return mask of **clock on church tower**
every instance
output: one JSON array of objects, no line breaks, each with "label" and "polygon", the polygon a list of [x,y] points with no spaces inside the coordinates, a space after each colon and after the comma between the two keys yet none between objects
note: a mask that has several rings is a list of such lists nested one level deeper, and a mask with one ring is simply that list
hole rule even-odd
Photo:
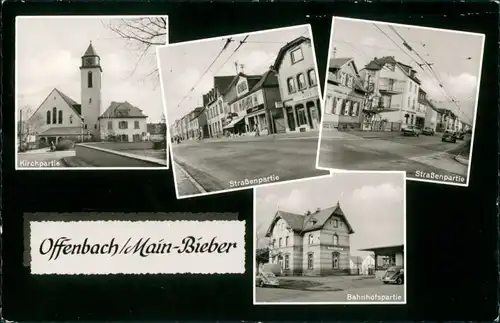
[{"label": "clock on church tower", "polygon": [[101,66],[100,65],[100,57],[97,55],[95,50],[92,44],[92,42],[91,41],[89,45],[82,57],[81,69],[86,68],[98,68],[102,70]]}]

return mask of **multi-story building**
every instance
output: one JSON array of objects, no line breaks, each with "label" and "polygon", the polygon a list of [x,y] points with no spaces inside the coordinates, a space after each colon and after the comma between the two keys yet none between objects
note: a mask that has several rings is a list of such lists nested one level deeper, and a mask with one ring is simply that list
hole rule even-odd
[{"label": "multi-story building", "polygon": [[188,138],[186,139],[198,139],[200,134],[199,125],[198,115],[203,112],[203,108],[199,107],[198,107],[193,110],[187,115],[188,119]]},{"label": "multi-story building", "polygon": [[421,88],[419,88],[418,95],[415,122],[415,126],[420,129],[424,128],[425,124],[425,119],[428,105],[429,105],[427,98],[427,93]]},{"label": "multi-story building", "polygon": [[100,137],[104,139],[131,142],[147,140],[147,116],[143,114],[143,111],[127,102],[117,102],[113,101],[105,112],[98,118],[99,126],[101,133]]},{"label": "multi-story building", "polygon": [[438,131],[438,124],[441,117],[440,118],[440,113],[438,109],[435,106],[432,101],[427,99],[426,102],[426,108],[424,126],[433,129],[434,131]]},{"label": "multi-story building", "polygon": [[283,118],[275,117],[276,123],[284,123],[285,132],[298,132],[318,129],[321,117],[320,92],[318,85],[317,75],[313,45],[310,38],[304,37],[298,37],[281,48],[274,63],[273,68],[278,74],[278,79],[282,102],[278,103],[277,107],[283,110]]},{"label": "multi-story building", "polygon": [[198,107],[198,108],[194,110],[198,111],[194,116],[193,122],[194,120],[195,122],[194,126],[197,126],[198,129],[197,134],[198,135],[200,139],[208,138],[209,137],[207,120],[207,115],[206,115],[204,107]]},{"label": "multi-story building", "polygon": [[236,134],[247,133],[251,134],[257,131],[261,134],[268,134],[282,132],[286,131],[283,123],[278,122],[283,119],[282,109],[276,109],[276,103],[281,101],[279,85],[276,74],[273,70],[269,70],[262,75],[246,75],[242,73],[238,74],[228,88],[228,90],[224,97],[228,99],[233,98],[231,101],[227,101],[228,109],[228,113],[231,114],[230,121],[226,123],[223,129],[228,132]]},{"label": "multi-story building", "polygon": [[275,215],[266,233],[270,241],[269,251],[270,249],[269,259],[270,263],[281,265],[282,270],[284,275],[328,275],[340,272],[349,271],[350,263],[350,235],[354,232],[346,217],[340,207],[338,202],[336,206],[325,209],[318,209],[313,212],[307,212],[303,215],[286,212],[278,210]]},{"label": "multi-story building", "polygon": [[186,140],[190,138],[188,138],[189,132],[189,115],[190,114],[186,115],[182,118],[181,119],[181,126],[182,140]]},{"label": "multi-story building", "polygon": [[362,114],[367,96],[367,91],[364,86],[353,58],[332,58],[329,63],[329,67],[326,90],[325,107],[323,125],[324,129],[329,130],[335,129],[344,130],[358,130],[361,128]]},{"label": "multi-story building", "polygon": [[233,80],[235,76],[214,76],[214,87],[207,93],[203,95],[203,103],[207,120],[208,129],[209,137],[217,137],[223,135],[223,127],[225,116],[224,110],[225,108],[225,103],[224,99],[223,94]]},{"label": "multi-story building", "polygon": [[[410,66],[397,61],[394,57],[390,56],[379,58],[375,58],[359,72],[371,96],[372,101],[366,114],[368,116],[370,111],[374,112],[372,120],[366,120],[366,130],[399,130],[409,125],[415,125],[417,118],[417,111],[418,95],[421,82],[416,76],[416,71]],[[374,125],[369,122],[378,120],[383,122],[376,124],[376,127],[384,127],[384,129],[373,129]]]}]

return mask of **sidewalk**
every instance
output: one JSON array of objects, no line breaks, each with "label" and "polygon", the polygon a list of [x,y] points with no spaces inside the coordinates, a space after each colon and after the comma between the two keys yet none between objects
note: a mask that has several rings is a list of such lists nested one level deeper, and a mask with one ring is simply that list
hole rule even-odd
[{"label": "sidewalk", "polygon": [[387,131],[350,131],[328,130],[322,130],[322,139],[333,139],[346,140],[353,139],[351,140],[358,139],[377,139],[390,138],[402,136],[401,132],[395,131],[391,132]]},{"label": "sidewalk", "polygon": [[[179,144],[192,144],[196,143],[217,142],[249,142],[271,140],[282,140],[305,139],[318,138],[319,134],[319,130],[311,130],[313,131],[301,132],[294,132],[264,135],[257,136],[253,135],[238,136],[232,137],[206,138],[199,140],[194,139],[190,140],[186,140]],[[176,145],[175,143],[172,145]]]},{"label": "sidewalk", "polygon": [[65,157],[61,159],[61,160],[65,166],[66,167],[73,167],[88,168],[92,168],[96,166],[90,164],[79,158],[75,156],[71,156],[73,157]]},{"label": "sidewalk", "polygon": [[41,148],[37,149],[29,150],[22,152],[17,153],[19,154],[34,154],[45,153],[50,152],[50,148],[46,147],[45,148]]}]

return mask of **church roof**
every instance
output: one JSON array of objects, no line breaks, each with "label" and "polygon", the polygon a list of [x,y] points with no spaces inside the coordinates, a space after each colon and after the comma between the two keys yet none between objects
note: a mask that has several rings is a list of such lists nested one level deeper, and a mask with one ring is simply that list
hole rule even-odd
[{"label": "church roof", "polygon": [[83,56],[83,57],[92,56],[98,56],[92,44],[92,43],[91,41],[88,47]]},{"label": "church roof", "polygon": [[76,102],[76,101],[72,99],[68,96],[56,88],[54,90],[60,95],[67,104],[71,106],[76,113],[80,116],[81,114],[81,105]]},{"label": "church roof", "polygon": [[107,118],[105,119],[112,118],[147,118],[147,116],[143,114],[142,110],[134,106],[127,101],[123,102],[118,102],[112,101],[108,109],[98,118]]}]

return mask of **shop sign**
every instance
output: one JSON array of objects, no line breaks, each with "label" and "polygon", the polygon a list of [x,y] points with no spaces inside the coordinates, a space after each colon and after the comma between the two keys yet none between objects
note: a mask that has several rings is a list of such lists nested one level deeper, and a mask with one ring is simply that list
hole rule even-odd
[{"label": "shop sign", "polygon": [[247,109],[247,114],[250,114],[264,109],[264,106],[262,105],[260,106],[253,107],[249,109]]},{"label": "shop sign", "polygon": [[282,108],[283,108],[283,103],[282,101],[279,101],[275,102],[275,108],[279,109]]},{"label": "shop sign", "polygon": [[319,97],[318,92],[318,88],[316,87],[312,88],[310,88],[296,93],[293,97],[293,101],[300,101]]},{"label": "shop sign", "polygon": [[340,251],[344,251],[344,248],[338,247],[327,247],[328,250]]}]

